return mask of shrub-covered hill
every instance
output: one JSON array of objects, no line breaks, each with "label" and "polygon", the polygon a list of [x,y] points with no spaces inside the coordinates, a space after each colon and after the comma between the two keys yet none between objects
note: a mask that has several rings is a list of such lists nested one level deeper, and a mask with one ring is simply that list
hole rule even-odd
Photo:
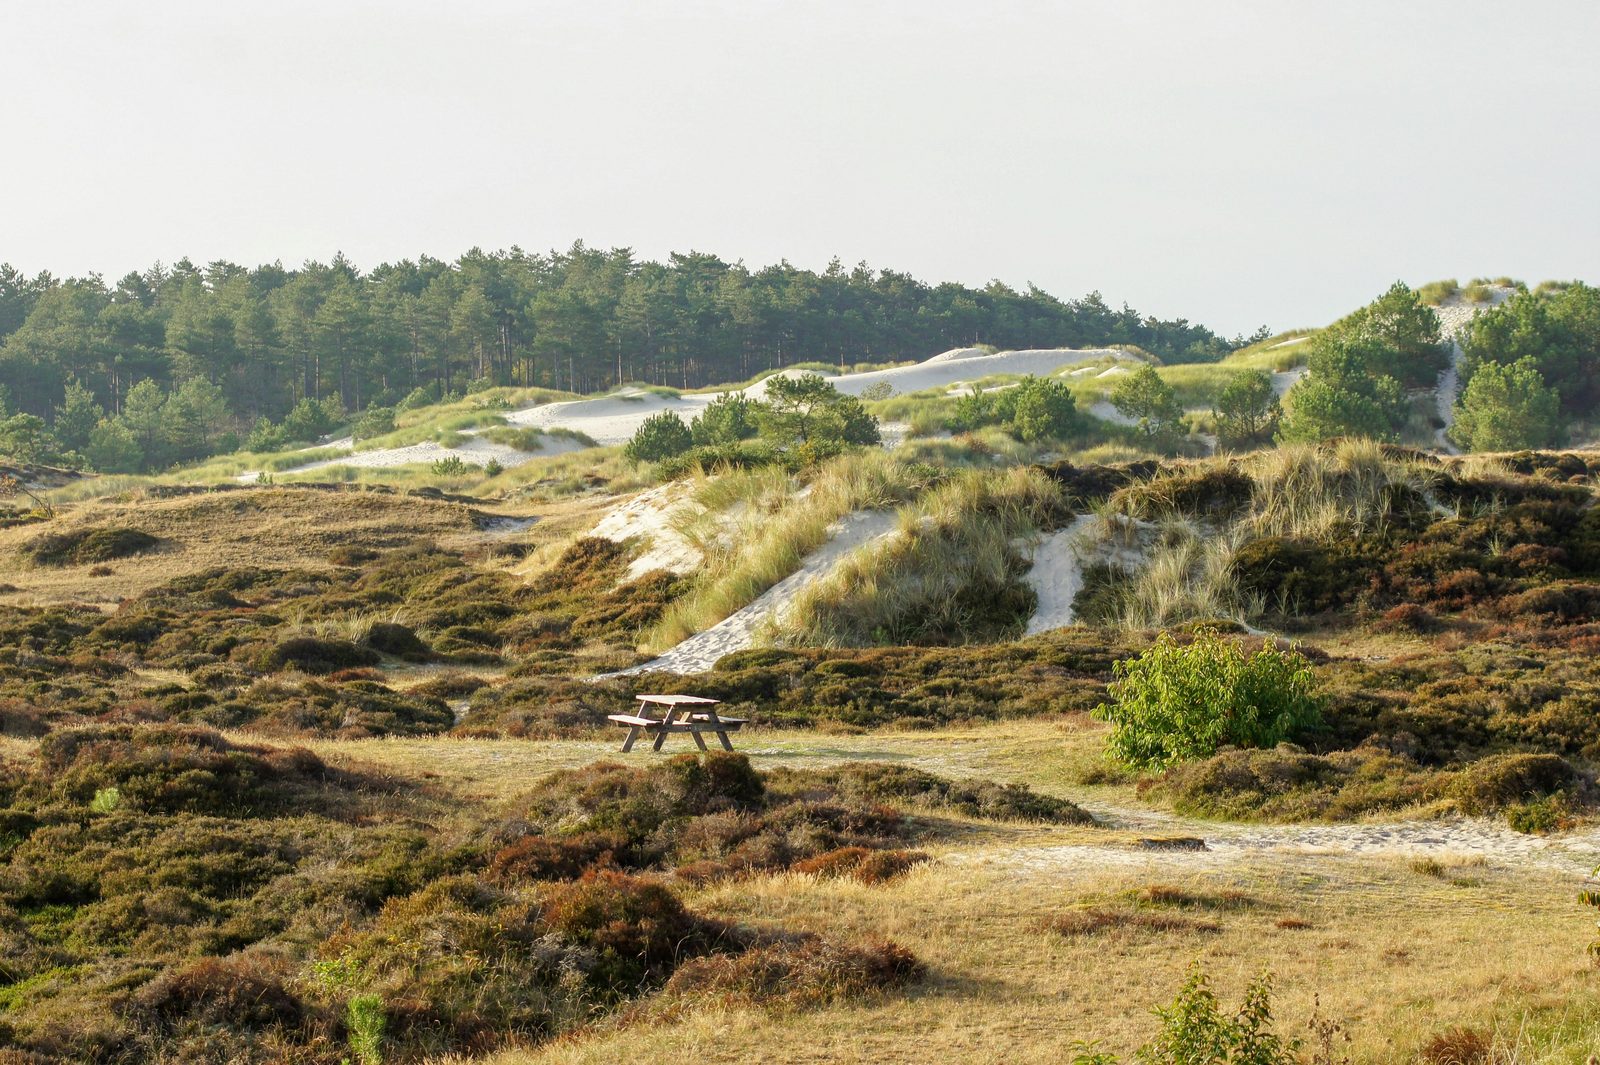
[{"label": "shrub-covered hill", "polygon": [[339,1062],[380,1023],[385,1061],[540,1042],[620,1007],[702,997],[776,999],[798,1006],[875,994],[917,978],[922,966],[908,950],[888,942],[831,940],[770,925],[735,925],[696,912],[680,898],[684,885],[785,869],[875,883],[902,875],[928,858],[909,847],[946,817],[1077,823],[1089,820],[1072,804],[1013,786],[965,785],[904,768],[865,765],[825,772],[756,773],[741,754],[682,755],[641,768],[606,763],[553,775],[503,805],[483,807],[372,770],[332,768],[304,750],[232,742],[204,728],[148,724],[91,726],[54,732],[27,755],[7,758],[0,780],[0,1030],[0,1060],[23,1062]]},{"label": "shrub-covered hill", "polygon": [[[798,492],[789,474],[761,474],[762,497],[727,481],[707,480],[762,530],[824,529],[834,507],[900,506],[899,541],[874,579],[915,591],[867,597],[865,581],[838,581],[810,600],[828,625],[792,625],[792,635],[826,632],[832,645],[761,647],[733,654],[693,677],[659,673],[594,680],[595,675],[646,661],[638,647],[678,618],[749,578],[738,551],[683,574],[629,572],[640,545],[585,536],[591,517],[542,542],[536,566],[517,562],[524,545],[471,539],[472,516],[457,504],[335,492],[329,514],[318,518],[313,490],[260,489],[197,499],[192,526],[160,502],[156,554],[114,561],[114,567],[159,566],[115,605],[14,595],[0,600],[0,730],[31,738],[86,724],[160,723],[232,729],[267,738],[458,735],[530,737],[598,736],[638,690],[688,691],[720,698],[756,725],[840,729],[909,728],[1088,712],[1105,700],[1114,664],[1140,652],[1155,629],[1208,623],[1304,640],[1328,704],[1322,728],[1296,739],[1312,758],[1276,765],[1227,763],[1224,776],[1192,784],[1254,798],[1217,800],[1169,788],[1169,800],[1192,808],[1330,817],[1439,801],[1470,807],[1446,787],[1451,776],[1485,757],[1521,752],[1568,758],[1579,780],[1600,753],[1593,648],[1600,645],[1600,528],[1593,503],[1598,457],[1569,451],[1455,459],[1349,441],[1206,460],[947,470],[852,459]],[[1016,640],[1030,609],[1026,529],[1089,521],[1079,625]],[[334,540],[260,541],[252,559],[233,541],[215,543],[219,507],[244,529],[278,500],[319,530],[340,515],[366,515]],[[959,608],[920,628],[888,626],[884,609],[933,617],[930,595],[958,607],[993,579],[1009,582],[973,630]],[[67,532],[140,526],[137,504],[93,505],[59,520]],[[59,571],[22,555],[60,530],[34,527],[6,532],[29,576]],[[963,564],[963,545],[983,547],[985,566]],[[81,582],[93,565],[72,562],[58,570]],[[1363,773],[1388,783],[1346,794]],[[424,535],[406,539],[410,506]],[[1096,554],[1097,537],[1118,549]]]}]

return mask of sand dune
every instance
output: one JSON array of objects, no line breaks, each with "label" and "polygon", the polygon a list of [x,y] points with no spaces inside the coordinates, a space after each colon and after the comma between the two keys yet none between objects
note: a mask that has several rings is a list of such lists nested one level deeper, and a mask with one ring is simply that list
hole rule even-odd
[{"label": "sand dune", "polygon": [[653,671],[687,674],[708,671],[722,656],[754,646],[768,624],[781,621],[800,593],[807,587],[833,570],[847,555],[887,535],[892,535],[897,527],[893,511],[863,511],[849,515],[832,525],[830,539],[804,560],[799,569],[728,618],[682,642],[646,664],[606,676],[616,676]]},{"label": "sand dune", "polygon": [[[849,395],[858,395],[878,384],[888,384],[898,395],[1000,375],[1047,375],[1065,366],[1120,354],[1112,349],[1032,349],[989,354],[975,347],[945,352],[913,365],[844,375],[824,375],[838,390]],[[603,445],[626,442],[646,418],[663,411],[674,411],[689,422],[723,392],[664,396],[636,388],[597,398],[546,404],[506,415],[512,425],[547,428],[562,427],[581,431]],[[746,388],[733,391],[754,399],[763,398],[769,377]]]}]

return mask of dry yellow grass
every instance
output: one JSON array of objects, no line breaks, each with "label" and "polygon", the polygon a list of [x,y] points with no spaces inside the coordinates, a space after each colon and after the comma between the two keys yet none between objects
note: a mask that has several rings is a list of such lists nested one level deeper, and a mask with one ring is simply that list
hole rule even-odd
[{"label": "dry yellow grass", "polygon": [[[1068,723],[1033,720],[932,731],[881,732],[855,735],[834,735],[812,731],[757,729],[735,736],[737,746],[759,768],[819,766],[866,760],[904,763],[947,776],[1025,782],[1044,792],[1117,803],[1134,801],[1129,783],[1085,786],[1079,782],[1087,769],[1100,766],[1103,727],[1081,718]],[[486,799],[510,798],[546,772],[583,766],[603,758],[640,760],[639,751],[625,757],[619,752],[622,730],[615,735],[591,740],[552,740],[421,738],[398,737],[366,740],[306,740],[302,744],[330,762],[369,762],[403,773],[428,773],[465,794]],[[664,754],[683,753],[693,747],[680,739],[669,739]]]},{"label": "dry yellow grass", "polygon": [[[1101,828],[998,825],[952,821],[926,846],[937,862],[885,887],[785,875],[735,882],[691,893],[692,906],[723,917],[852,937],[887,936],[913,948],[930,967],[930,980],[905,994],[813,1012],[783,1012],[708,1004],[659,1025],[609,1023],[549,1046],[494,1055],[483,1065],[579,1065],[618,1062],[1065,1062],[1075,1040],[1097,1039],[1125,1054],[1155,1030],[1149,1007],[1170,1001],[1191,962],[1201,960],[1229,1004],[1263,968],[1275,974],[1280,1032],[1302,1036],[1316,995],[1325,1014],[1348,1022],[1355,1062],[1408,1061],[1427,1034],[1455,1025],[1495,1026],[1508,1043],[1522,1042],[1516,1063],[1582,1063],[1590,1032],[1600,1041],[1600,989],[1582,949],[1587,925],[1574,899],[1575,875],[1495,858],[1441,855],[1434,869],[1403,853],[1355,854],[1296,848],[1187,856],[1133,848],[1133,833]],[[1138,802],[1127,783],[1084,788],[1078,779],[1100,756],[1098,727],[1033,721],[938,731],[855,735],[754,731],[740,746],[762,768],[868,759],[903,762],[957,777],[1026,781],[1041,790],[1126,808]],[[509,799],[546,771],[622,756],[611,741],[382,740],[309,744],[329,760],[376,762],[489,801]],[[1219,931],[1122,928],[1076,937],[1047,930],[1049,919],[1089,906],[1177,913],[1220,926]],[[1155,884],[1195,893],[1242,892],[1246,903],[1213,909],[1151,910],[1138,894]]]},{"label": "dry yellow grass", "polygon": [[[0,558],[8,564],[5,582],[18,589],[8,597],[14,602],[83,602],[112,604],[179,576],[218,566],[326,567],[328,551],[345,543],[377,548],[402,547],[432,540],[443,547],[485,546],[493,550],[496,535],[479,530],[473,506],[381,492],[263,488],[163,499],[140,496],[87,502],[64,507],[55,521],[0,530]],[[22,561],[18,551],[33,538],[47,534],[127,525],[160,537],[164,543],[153,553],[107,563],[109,575],[90,576],[90,566],[40,567]],[[494,514],[542,517],[540,508],[493,509]],[[573,508],[566,503],[549,508],[557,516]]]},{"label": "dry yellow grass", "polygon": [[[1148,1007],[1169,1002],[1191,961],[1201,960],[1225,1002],[1235,1002],[1245,983],[1265,968],[1276,976],[1279,1031],[1301,1036],[1318,995],[1324,1014],[1345,1020],[1354,1036],[1353,1057],[1360,1062],[1407,1061],[1424,1035],[1455,1024],[1513,1023],[1518,1011],[1580,1009],[1579,1000],[1593,997],[1595,978],[1573,940],[1571,894],[1562,880],[1499,869],[1466,888],[1416,877],[1382,862],[1327,857],[1269,864],[1242,874],[1152,878],[1147,870],[1060,869],[1047,873],[976,864],[983,850],[965,851],[959,864],[946,847],[937,863],[883,888],[787,875],[720,887],[694,900],[703,909],[730,918],[853,936],[883,935],[912,946],[931,968],[931,978],[908,994],[806,1014],[709,1007],[666,1025],[604,1029],[538,1050],[504,1052],[486,1060],[494,1065],[580,1065],[605,1062],[957,1062],[1058,1063],[1070,1060],[1073,1041],[1097,1039],[1125,1054],[1155,1031]],[[1156,882],[1204,891],[1241,890],[1252,904],[1203,914],[1220,932],[1124,930],[1072,938],[1047,930],[1043,921],[1089,901],[1129,906],[1122,898]],[[1523,1061],[1575,1060],[1565,1052],[1549,1057],[1527,1054]],[[1285,918],[1308,927],[1279,927]]]}]

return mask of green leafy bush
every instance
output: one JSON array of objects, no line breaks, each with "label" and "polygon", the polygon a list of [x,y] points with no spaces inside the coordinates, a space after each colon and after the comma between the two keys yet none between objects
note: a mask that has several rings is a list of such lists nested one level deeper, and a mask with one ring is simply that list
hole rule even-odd
[{"label": "green leafy bush", "polygon": [[757,431],[757,415],[759,404],[737,393],[730,392],[717,397],[694,420],[691,426],[692,442],[698,447],[735,444],[754,436]]},{"label": "green leafy bush", "polygon": [[624,456],[635,462],[657,462],[674,457],[690,449],[694,443],[691,431],[678,414],[671,411],[664,411],[646,418],[623,449]]},{"label": "green leafy bush", "polygon": [[1308,662],[1298,652],[1266,647],[1251,655],[1213,630],[1203,628],[1188,644],[1180,644],[1168,632],[1136,659],[1117,662],[1109,692],[1113,701],[1099,705],[1093,715],[1114,726],[1108,747],[1115,758],[1135,767],[1162,769],[1187,759],[1213,754],[1222,746],[1269,747],[1321,723],[1321,708]]},{"label": "green leafy bush", "polygon": [[395,431],[396,425],[395,408],[375,406],[367,408],[355,422],[351,429],[352,438],[356,440],[367,439],[384,435]]}]

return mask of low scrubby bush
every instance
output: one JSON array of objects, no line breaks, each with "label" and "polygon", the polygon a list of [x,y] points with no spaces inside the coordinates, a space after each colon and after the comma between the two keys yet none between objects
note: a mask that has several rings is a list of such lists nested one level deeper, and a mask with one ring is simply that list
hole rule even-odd
[{"label": "low scrubby bush", "polygon": [[254,663],[256,668],[270,672],[292,667],[311,674],[326,674],[341,670],[378,664],[381,659],[373,649],[345,640],[311,637],[293,637],[279,642],[257,657]]},{"label": "low scrubby bush", "polygon": [[894,879],[920,864],[927,863],[931,859],[923,852],[900,850],[873,850],[862,847],[843,847],[795,863],[792,867],[793,871],[822,878],[848,878],[867,884],[881,883]]},{"label": "low scrubby bush", "polygon": [[40,535],[24,546],[23,555],[40,566],[60,566],[90,564],[131,557],[149,552],[157,548],[161,542],[156,536],[135,528],[125,527],[110,527]]},{"label": "low scrubby bush", "polygon": [[1114,757],[1134,767],[1162,769],[1189,758],[1210,755],[1222,746],[1271,747],[1288,738],[1308,732],[1320,724],[1322,706],[1308,662],[1298,652],[1266,647],[1250,655],[1212,630],[1202,629],[1186,644],[1165,633],[1138,658],[1117,663],[1109,692],[1112,701],[1100,705],[1093,714],[1113,726],[1107,746]]},{"label": "low scrubby bush", "polygon": [[923,977],[926,968],[909,950],[891,941],[875,940],[857,945],[821,937],[806,937],[797,941],[759,947],[736,955],[721,955],[692,960],[681,966],[664,987],[664,1001],[704,998],[720,1003],[737,1002],[786,1005],[804,1008],[854,1000],[911,983]]},{"label": "low scrubby bush", "polygon": [[1450,793],[1464,813],[1483,814],[1497,812],[1513,805],[1547,797],[1573,784],[1577,774],[1571,764],[1557,755],[1523,753],[1490,756],[1472,764],[1460,772],[1451,786]]}]

